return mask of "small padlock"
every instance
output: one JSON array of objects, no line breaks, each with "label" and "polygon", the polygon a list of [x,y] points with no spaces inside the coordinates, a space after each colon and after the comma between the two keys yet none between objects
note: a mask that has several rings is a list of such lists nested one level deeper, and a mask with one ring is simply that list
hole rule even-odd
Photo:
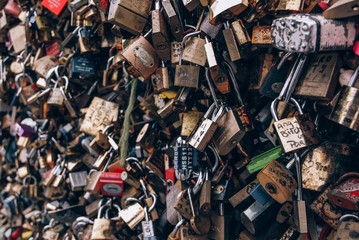
[{"label": "small padlock", "polygon": [[91,239],[96,240],[108,240],[112,239],[111,236],[111,230],[112,228],[110,219],[102,218],[101,217],[105,215],[104,212],[105,209],[109,207],[107,206],[103,206],[99,208],[97,217],[94,221],[93,228],[91,236]]},{"label": "small padlock", "polygon": [[[188,143],[199,151],[202,152],[211,140],[215,132],[218,127],[218,125],[217,121],[221,118],[224,111],[223,106],[218,108],[216,107],[216,103],[213,103],[209,108],[203,117],[191,134],[187,139]],[[217,111],[216,113],[214,112]]]},{"label": "small padlock", "polygon": [[23,180],[22,196],[26,198],[32,199],[37,197],[38,195],[38,190],[37,179],[34,177],[36,176],[28,175]]},{"label": "small padlock", "polygon": [[64,86],[66,90],[68,87],[68,78],[66,77],[61,77],[61,80],[56,81],[56,82],[51,92],[47,101],[47,104],[51,106],[51,105],[56,106],[62,106],[64,103],[64,97],[62,93],[61,94],[60,86],[58,85],[60,81],[65,81]]},{"label": "small padlock", "polygon": [[161,60],[166,61],[170,60],[171,55],[170,52],[170,43],[169,38],[167,34],[165,23],[163,17],[163,16],[160,10],[160,1],[158,0],[155,3],[155,8],[156,9],[151,12],[152,22],[152,39],[153,45],[158,55],[161,59]]}]

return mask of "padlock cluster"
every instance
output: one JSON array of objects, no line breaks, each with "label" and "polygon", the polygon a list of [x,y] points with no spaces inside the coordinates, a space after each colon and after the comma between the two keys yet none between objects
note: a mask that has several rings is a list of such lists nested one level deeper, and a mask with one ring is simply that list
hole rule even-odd
[{"label": "padlock cluster", "polygon": [[57,240],[163,239],[174,240],[232,240],[357,239],[359,224],[359,56],[359,0],[256,0],[10,0],[1,0],[0,8],[0,239]]}]

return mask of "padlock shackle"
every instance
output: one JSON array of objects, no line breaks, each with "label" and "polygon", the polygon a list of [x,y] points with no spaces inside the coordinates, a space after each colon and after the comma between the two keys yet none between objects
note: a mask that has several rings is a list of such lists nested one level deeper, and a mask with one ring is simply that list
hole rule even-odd
[{"label": "padlock shackle", "polygon": [[[280,97],[278,97],[274,99],[271,104],[271,114],[274,120],[275,121],[279,121],[279,116],[278,118],[277,109],[276,111],[279,101],[282,101],[278,98]],[[300,105],[294,98],[290,98],[290,100],[296,107],[300,115],[303,115],[303,113],[302,109]]]},{"label": "padlock shackle", "polygon": [[342,216],[341,216],[339,220],[339,223],[343,222],[345,219],[355,219],[358,223],[359,221],[359,216],[358,216],[354,214],[346,214]]},{"label": "padlock shackle", "polygon": [[179,61],[179,65],[182,65],[182,57],[185,47],[185,43],[187,40],[189,38],[193,36],[198,35],[202,32],[200,31],[195,31],[197,32],[193,32],[188,34],[184,36],[181,43],[182,51],[180,55]]},{"label": "padlock shackle", "polygon": [[205,174],[204,176],[202,169],[200,172],[196,183],[192,190],[193,194],[197,194],[200,190],[204,183],[205,179]]},{"label": "padlock shackle", "polygon": [[[213,155],[214,153],[215,158],[215,162],[211,170],[212,173],[216,172],[219,166],[219,161],[220,157],[214,146],[211,145],[213,144],[210,144],[207,146],[210,151],[212,151]],[[206,156],[208,157],[207,153]]]},{"label": "padlock shackle", "polygon": [[354,85],[354,84],[358,78],[359,74],[359,66],[358,66],[351,77],[349,81],[347,86],[349,87],[353,87]]},{"label": "padlock shackle", "polygon": [[226,61],[224,61],[224,65],[227,67],[228,73],[233,85],[236,96],[237,100],[238,99],[240,107],[245,105],[244,104],[243,99],[241,97],[239,87],[237,82],[236,79],[232,66]]}]

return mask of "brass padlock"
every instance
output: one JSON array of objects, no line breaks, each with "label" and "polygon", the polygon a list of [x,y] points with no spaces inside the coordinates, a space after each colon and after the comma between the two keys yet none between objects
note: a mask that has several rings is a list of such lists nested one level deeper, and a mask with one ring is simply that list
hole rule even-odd
[{"label": "brass padlock", "polygon": [[181,23],[181,21],[174,8],[170,0],[163,0],[162,3],[165,16],[169,26],[171,30],[171,32],[173,36],[176,41],[182,41],[184,35],[183,31],[183,27]]},{"label": "brass padlock", "polygon": [[123,29],[135,35],[141,34],[145,26],[148,17],[150,12],[152,1],[148,0],[143,1],[125,0],[118,0],[116,1],[111,1],[110,9],[108,16],[108,21],[113,24],[117,25]]},{"label": "brass padlock", "polygon": [[253,46],[260,47],[268,47],[272,45],[271,28],[270,26],[254,26],[252,32],[252,38],[251,42]]},{"label": "brass padlock", "polygon": [[207,57],[205,47],[205,43],[206,43],[205,39],[199,37],[200,32],[195,32],[188,34],[184,37],[182,41],[183,49],[181,57],[182,60],[196,64],[201,66],[205,66],[207,59]]},{"label": "brass padlock", "polygon": [[341,125],[353,130],[357,132],[359,131],[359,107],[358,109],[359,101],[359,90],[353,86],[357,80],[359,75],[359,67],[357,67],[349,82],[347,86],[343,86],[339,95],[337,103],[333,110],[329,119]]},{"label": "brass padlock", "polygon": [[236,38],[237,42],[240,46],[244,46],[250,43],[251,41],[251,39],[246,28],[245,27],[243,21],[240,19],[233,21],[231,24],[235,38]]},{"label": "brass padlock", "polygon": [[202,112],[194,111],[187,111],[189,112],[184,112],[182,116],[182,123],[181,132],[181,136],[186,137],[188,137],[194,129],[195,128],[197,123],[199,122],[203,115],[203,113]]},{"label": "brass padlock", "polygon": [[147,80],[156,70],[160,64],[159,58],[155,50],[145,37],[140,36],[134,40],[130,45],[126,47],[122,53],[122,55],[131,66],[131,68],[127,68],[128,72],[142,81]]},{"label": "brass padlock", "polygon": [[257,174],[257,178],[259,182],[263,187],[266,191],[273,199],[282,204],[286,201],[291,201],[293,193],[297,187],[297,183],[293,176],[291,172],[281,164],[275,160],[271,162]]},{"label": "brass padlock", "polygon": [[152,20],[152,38],[153,46],[155,49],[158,55],[163,61],[169,61],[171,56],[170,51],[170,43],[169,38],[167,34],[166,28],[162,13],[161,14],[160,7],[160,1],[157,0],[155,4],[155,8],[156,9],[151,12]]},{"label": "brass padlock", "polygon": [[82,54],[91,53],[95,53],[99,52],[99,48],[98,48],[96,39],[92,36],[91,35],[90,31],[85,28],[80,28],[78,32],[78,42],[81,55]]},{"label": "brass padlock", "polygon": [[106,218],[102,218],[100,217],[104,215],[104,211],[107,207],[108,206],[103,206],[99,208],[97,217],[94,221],[93,230],[92,229],[91,239],[96,240],[108,240],[112,239],[111,236],[111,220]]},{"label": "brass padlock", "polygon": [[314,55],[312,61],[310,61],[309,66],[305,75],[299,82],[294,93],[297,96],[305,97],[305,98],[317,100],[332,100],[338,81],[340,64],[341,60],[339,53],[320,53]]},{"label": "brass padlock", "polygon": [[93,136],[96,136],[97,132],[104,129],[107,126],[117,121],[118,115],[118,104],[96,97],[92,101],[88,109],[80,129],[80,131],[84,132]]},{"label": "brass padlock", "polygon": [[51,56],[46,56],[38,59],[34,62],[33,67],[34,71],[42,77],[45,78],[50,69],[52,69],[58,65],[57,59],[54,56],[50,55]]}]

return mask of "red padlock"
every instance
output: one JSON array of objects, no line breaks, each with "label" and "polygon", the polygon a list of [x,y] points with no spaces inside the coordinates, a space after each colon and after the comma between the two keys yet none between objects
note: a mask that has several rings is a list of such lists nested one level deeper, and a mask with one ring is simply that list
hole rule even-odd
[{"label": "red padlock", "polygon": [[124,188],[124,184],[121,178],[121,173],[117,172],[102,172],[100,178],[99,183],[101,187],[101,192],[103,196],[122,196]]},{"label": "red padlock", "polygon": [[14,17],[18,17],[20,13],[21,12],[19,7],[16,1],[14,0],[9,0],[6,5],[5,4],[4,10],[6,14],[10,14],[14,16]]},{"label": "red padlock", "polygon": [[59,15],[66,5],[68,1],[66,0],[44,0],[42,3],[42,5],[57,16]]}]

